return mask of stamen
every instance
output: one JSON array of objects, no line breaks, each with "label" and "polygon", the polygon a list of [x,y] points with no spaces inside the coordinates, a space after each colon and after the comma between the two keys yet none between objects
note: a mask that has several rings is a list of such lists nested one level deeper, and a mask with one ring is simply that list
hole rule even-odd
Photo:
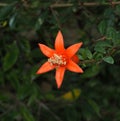
[{"label": "stamen", "polygon": [[65,66],[67,63],[66,58],[61,55],[53,54],[53,56],[48,59],[48,62],[52,65],[61,66]]}]

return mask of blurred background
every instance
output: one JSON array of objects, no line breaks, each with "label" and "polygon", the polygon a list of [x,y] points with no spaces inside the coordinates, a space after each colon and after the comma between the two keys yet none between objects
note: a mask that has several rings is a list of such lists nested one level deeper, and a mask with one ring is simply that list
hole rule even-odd
[{"label": "blurred background", "polygon": [[[46,0],[0,0],[0,121],[120,121],[120,1],[118,0]],[[56,35],[59,30],[61,30],[63,34],[66,47],[78,42],[83,42],[82,48],[77,52],[80,59],[79,65],[84,71],[83,75],[66,71],[62,86],[59,90],[57,88],[54,76],[55,76],[55,70],[40,75],[36,75],[36,72],[39,68],[47,59],[39,50],[38,43],[41,43],[53,48]]]}]

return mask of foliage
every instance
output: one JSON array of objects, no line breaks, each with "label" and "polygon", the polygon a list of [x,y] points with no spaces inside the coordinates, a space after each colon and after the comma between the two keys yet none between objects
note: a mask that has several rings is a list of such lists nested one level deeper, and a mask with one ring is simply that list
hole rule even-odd
[{"label": "foliage", "polygon": [[[116,0],[109,2],[105,0],[94,0],[94,2],[90,0],[85,0],[81,2],[77,0],[62,1],[58,0],[50,0],[52,1],[44,0],[1,0],[0,3],[0,121],[50,121],[96,121],[120,121],[120,78],[119,80],[120,71],[120,2]],[[79,50],[78,55],[80,59],[79,65],[83,68],[84,72],[83,74],[79,74],[68,72],[66,74],[61,88],[57,89],[54,77],[54,71],[39,75],[35,75],[38,68],[47,60],[39,50],[38,43],[43,43],[53,48],[55,38],[58,30],[62,31],[64,38],[66,47],[74,43],[83,42],[83,47]]]}]

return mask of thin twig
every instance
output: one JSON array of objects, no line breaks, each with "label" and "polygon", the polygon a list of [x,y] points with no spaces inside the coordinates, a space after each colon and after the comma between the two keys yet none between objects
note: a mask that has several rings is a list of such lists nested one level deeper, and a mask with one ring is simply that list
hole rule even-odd
[{"label": "thin twig", "polygon": [[62,119],[59,119],[61,118],[57,116],[54,112],[49,109],[49,107],[48,107],[43,103],[37,100],[37,102],[40,106],[41,104],[41,107],[48,111],[57,121],[62,121]]},{"label": "thin twig", "polygon": [[[78,6],[85,6],[89,7],[96,6],[105,6],[112,5],[116,5],[120,4],[120,1],[116,2],[107,2],[103,3],[95,2],[84,2],[78,3]],[[54,3],[56,4],[52,4],[51,7],[52,8],[57,8],[66,7],[70,7],[74,5],[73,3]]]}]

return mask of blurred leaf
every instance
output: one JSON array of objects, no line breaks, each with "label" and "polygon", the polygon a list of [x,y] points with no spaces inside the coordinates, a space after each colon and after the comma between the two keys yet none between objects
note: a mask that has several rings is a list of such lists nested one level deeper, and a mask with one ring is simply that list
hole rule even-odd
[{"label": "blurred leaf", "polygon": [[28,103],[27,103],[29,107],[31,104],[35,104],[33,103],[37,100],[35,99],[41,99],[42,98],[42,94],[40,92],[39,86],[33,83],[32,86],[32,92],[31,90],[30,96],[28,100]]},{"label": "blurred leaf", "polygon": [[114,38],[112,38],[112,41],[114,46],[118,46],[120,43],[120,32],[116,31],[115,32]]},{"label": "blurred leaf", "polygon": [[8,5],[4,7],[0,10],[0,20],[6,19],[9,15],[10,16],[11,13],[14,7],[14,4],[10,4],[12,5]]},{"label": "blurred leaf", "polygon": [[18,90],[20,86],[19,78],[19,74],[18,70],[14,69],[15,70],[11,71],[6,75],[8,81],[9,80],[10,81],[12,86],[13,86],[14,89]]},{"label": "blurred leaf", "polygon": [[81,90],[79,89],[74,89],[66,93],[61,96],[61,99],[68,101],[73,101],[79,98],[80,94],[81,94]]},{"label": "blurred leaf", "polygon": [[106,49],[107,47],[111,47],[111,44],[109,42],[103,41],[99,41],[101,42],[98,42],[95,46],[94,50],[101,53],[105,54],[106,53]]},{"label": "blurred leaf", "polygon": [[31,81],[35,80],[38,76],[36,73],[38,69],[40,66],[41,65],[36,64],[38,65],[33,66],[30,71],[30,73]]},{"label": "blurred leaf", "polygon": [[120,120],[120,111],[119,111],[117,112],[116,113],[116,120],[120,121],[118,120]]},{"label": "blurred leaf", "polygon": [[10,45],[9,46],[9,50],[3,59],[3,67],[4,71],[6,71],[10,69],[11,67],[12,69],[12,67],[16,62],[19,54],[19,50],[15,41],[14,42],[14,43]]},{"label": "blurred leaf", "polygon": [[38,18],[38,19],[35,26],[35,30],[39,30],[42,25],[44,21],[42,18]]},{"label": "blurred leaf", "polygon": [[88,105],[88,101],[84,101],[81,105],[82,110],[82,114],[84,118],[88,121],[90,121],[92,119],[93,115],[93,111],[90,105],[89,103]]},{"label": "blurred leaf", "polygon": [[92,55],[91,51],[87,48],[81,48],[79,52],[79,58],[82,60],[88,59],[92,59],[93,56]]},{"label": "blurred leaf", "polygon": [[2,27],[6,27],[8,23],[8,21],[6,20],[2,21],[1,20],[0,24]]},{"label": "blurred leaf", "polygon": [[102,54],[104,53],[100,53],[96,52],[93,54],[93,58],[96,58],[94,59],[98,61],[102,59],[104,55]]},{"label": "blurred leaf", "polygon": [[29,40],[23,39],[19,42],[19,44],[20,48],[23,53],[26,54],[27,57],[29,55],[31,51],[30,44]]},{"label": "blurred leaf", "polygon": [[98,28],[101,34],[104,35],[106,31],[107,27],[107,22],[104,20],[100,22],[98,26]]},{"label": "blurred leaf", "polygon": [[85,72],[80,76],[83,78],[90,78],[95,76],[99,73],[100,69],[101,68],[97,65],[95,65],[85,70]]},{"label": "blurred leaf", "polygon": [[104,15],[104,16],[109,18],[113,13],[113,12],[112,8],[109,7],[109,8],[105,10]]},{"label": "blurred leaf", "polygon": [[92,59],[93,56],[92,55],[91,51],[88,49],[86,49],[86,54],[88,58],[88,59]]},{"label": "blurred leaf", "polygon": [[112,47],[112,46],[109,41],[99,41],[101,42],[97,42],[95,46],[97,47],[101,46],[99,47]]},{"label": "blurred leaf", "polygon": [[119,16],[120,16],[120,5],[117,5],[115,9],[115,13]]},{"label": "blurred leaf", "polygon": [[0,101],[8,102],[7,101],[9,102],[11,97],[10,96],[9,94],[2,91],[0,91]]},{"label": "blurred leaf", "polygon": [[24,121],[36,121],[33,116],[30,112],[25,106],[21,106],[20,108],[20,112],[22,116]]},{"label": "blurred leaf", "polygon": [[9,21],[9,25],[12,30],[15,26],[16,22],[15,19],[16,21],[16,14],[17,16],[16,12],[10,19]]},{"label": "blurred leaf", "polygon": [[88,102],[90,105],[94,110],[99,117],[100,117],[100,109],[96,102],[90,99],[88,99]]},{"label": "blurred leaf", "polygon": [[116,38],[116,30],[112,27],[108,27],[107,30],[106,36],[108,39],[112,39],[112,40]]},{"label": "blurred leaf", "polygon": [[105,54],[106,52],[105,48],[100,46],[95,46],[94,50],[101,53]]},{"label": "blurred leaf", "polygon": [[48,93],[45,95],[45,99],[50,100],[52,101],[56,99],[56,98],[52,93]]},{"label": "blurred leaf", "polygon": [[110,64],[114,64],[114,59],[110,56],[106,56],[108,57],[104,57],[103,60],[108,63]]},{"label": "blurred leaf", "polygon": [[9,45],[9,50],[5,56],[3,60],[3,67],[4,71],[6,71],[10,69],[11,67],[12,69],[12,66],[16,63],[19,53],[19,52],[16,42],[12,43],[14,44]]}]

